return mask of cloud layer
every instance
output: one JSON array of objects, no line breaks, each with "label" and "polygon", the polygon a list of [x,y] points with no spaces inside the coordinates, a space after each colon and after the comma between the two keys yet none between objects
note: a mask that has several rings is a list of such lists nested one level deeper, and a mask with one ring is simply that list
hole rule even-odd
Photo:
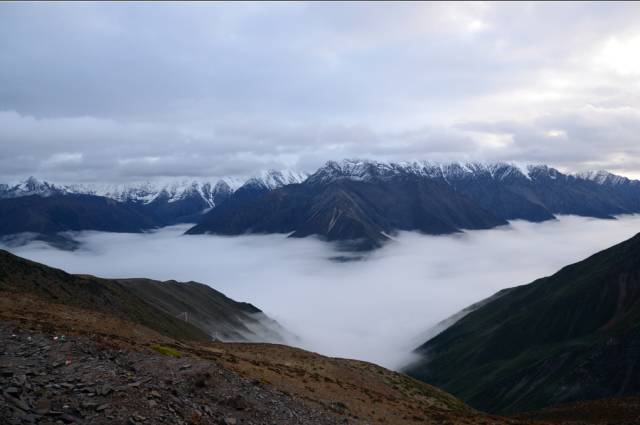
[{"label": "cloud layer", "polygon": [[324,354],[368,360],[390,367],[397,367],[409,360],[411,349],[423,342],[424,334],[433,325],[463,308],[504,288],[527,283],[634,235],[640,227],[640,216],[630,216],[615,220],[600,220],[569,217],[540,224],[517,222],[508,227],[439,237],[402,233],[396,242],[374,252],[363,261],[340,263],[328,260],[336,254],[331,246],[311,238],[287,239],[282,235],[230,237],[200,236],[182,236],[183,227],[179,226],[144,235],[86,232],[77,236],[84,248],[73,252],[55,250],[39,243],[11,249],[16,254],[76,273],[88,273],[106,277],[142,277],[204,282],[238,300],[251,301],[303,339],[296,343]]},{"label": "cloud layer", "polygon": [[522,162],[546,162],[566,169],[605,168],[630,175],[640,174],[637,137],[640,118],[639,3],[257,3],[67,4],[4,3],[0,5],[0,143],[0,180],[6,180],[33,174],[58,181],[123,180],[179,175],[246,175],[268,167],[312,169],[327,159],[355,157],[396,160],[435,159],[514,160]]}]

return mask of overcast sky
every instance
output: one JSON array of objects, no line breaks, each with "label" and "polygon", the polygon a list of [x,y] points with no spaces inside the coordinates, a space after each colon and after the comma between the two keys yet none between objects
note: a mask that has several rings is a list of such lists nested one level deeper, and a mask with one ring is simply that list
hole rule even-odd
[{"label": "overcast sky", "polygon": [[267,168],[313,169],[327,160],[356,157],[390,160],[493,160],[549,164],[571,171],[602,168],[640,178],[640,3],[275,3],[140,3],[0,3],[0,182],[32,175],[63,182],[100,180],[113,181],[139,180],[163,176],[243,176]]}]

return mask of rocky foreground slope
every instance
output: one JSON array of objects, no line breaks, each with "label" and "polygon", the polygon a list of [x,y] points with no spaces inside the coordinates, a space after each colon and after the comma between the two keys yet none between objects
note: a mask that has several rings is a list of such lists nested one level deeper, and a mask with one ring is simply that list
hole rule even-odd
[{"label": "rocky foreground slope", "polygon": [[[104,279],[78,281],[77,294],[91,304],[75,304],[68,301],[71,287],[60,280],[48,279],[48,285],[30,284],[30,280],[42,283],[43,276],[74,276],[6,254],[0,265],[0,275],[4,283],[0,291],[0,423],[5,424],[378,424],[453,424],[514,425],[563,423],[582,424],[631,424],[640,414],[640,403],[633,399],[601,401],[596,404],[570,406],[508,418],[488,415],[472,409],[450,394],[400,373],[390,371],[373,364],[354,360],[330,358],[295,348],[274,344],[211,342],[197,333],[176,336],[177,328],[168,323],[152,326],[118,304],[119,295],[108,295],[114,288]],[[107,308],[95,308],[100,300],[112,305]],[[93,286],[105,284],[104,293]],[[88,293],[78,289],[86,284]],[[14,280],[15,270],[22,270]]]},{"label": "rocky foreground slope", "polygon": [[[2,252],[0,258],[0,369],[0,416],[10,423],[87,423],[247,424],[382,423],[442,423],[469,424],[482,423],[490,417],[474,411],[449,394],[408,377],[365,362],[329,358],[282,345],[213,342],[202,329],[174,318],[129,291],[117,281],[72,275]],[[516,423],[510,420],[496,418],[494,423]]]},{"label": "rocky foreground slope", "polygon": [[3,424],[53,423],[100,424],[195,424],[214,423],[225,424],[256,423],[329,424],[344,423],[338,417],[318,409],[311,408],[283,393],[265,386],[261,382],[244,378],[212,361],[189,356],[182,356],[178,350],[158,345],[150,346],[167,355],[133,349],[112,338],[95,339],[73,335],[56,336],[52,334],[25,330],[4,323],[0,325],[0,340],[4,341],[0,360],[0,417]]}]

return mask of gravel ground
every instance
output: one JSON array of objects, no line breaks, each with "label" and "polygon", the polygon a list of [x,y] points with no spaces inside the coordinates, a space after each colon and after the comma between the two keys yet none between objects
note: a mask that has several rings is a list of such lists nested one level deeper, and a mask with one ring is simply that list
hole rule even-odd
[{"label": "gravel ground", "polygon": [[255,381],[247,380],[213,362],[189,357],[176,358],[153,352],[145,352],[120,348],[109,340],[44,334],[17,329],[9,324],[0,322],[0,424],[125,424],[129,425],[144,424],[342,424],[353,422],[307,406],[299,400]]}]

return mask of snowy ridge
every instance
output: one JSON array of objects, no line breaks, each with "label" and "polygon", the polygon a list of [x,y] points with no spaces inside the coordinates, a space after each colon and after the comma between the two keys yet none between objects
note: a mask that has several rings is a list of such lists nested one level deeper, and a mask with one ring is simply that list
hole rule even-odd
[{"label": "snowy ridge", "polygon": [[461,162],[441,163],[426,161],[387,163],[373,161],[351,160],[345,160],[338,162],[330,161],[308,178],[310,182],[319,183],[341,178],[348,178],[354,180],[370,180],[378,178],[384,179],[404,175],[408,175],[432,178],[439,178],[450,181],[472,177],[487,177],[502,180],[509,178],[530,178],[528,172],[524,172],[522,167],[514,164],[502,163],[485,164],[477,162]]},{"label": "snowy ridge", "polygon": [[203,179],[193,179],[183,178],[113,184],[103,183],[90,183],[61,185],[38,180],[34,177],[12,184],[0,184],[0,198],[14,198],[35,195],[46,197],[55,195],[84,194],[106,197],[121,202],[133,202],[147,204],[157,201],[171,203],[193,197],[200,197],[211,207],[215,206],[217,197],[229,195],[241,187],[248,184],[257,185],[263,189],[272,190],[293,183],[300,183],[306,179],[307,174],[288,170],[281,171],[269,170],[247,180],[234,177],[227,177],[214,181]]},{"label": "snowy ridge", "polygon": [[217,196],[232,193],[240,184],[239,179],[225,178],[213,183],[204,180],[182,179],[177,179],[161,181],[150,181],[121,184],[83,184],[66,186],[69,193],[88,194],[106,197],[122,202],[137,202],[146,204],[156,201],[174,202],[194,196],[199,196],[211,207],[215,206]]},{"label": "snowy ridge", "polygon": [[617,185],[636,184],[640,184],[637,180],[632,180],[627,178],[623,176],[616,175],[604,170],[598,170],[596,171],[590,171],[579,173],[573,174],[577,178],[593,181],[599,184],[604,185],[609,185],[613,186]]},{"label": "snowy ridge", "polygon": [[397,163],[347,159],[339,162],[333,161],[328,162],[309,177],[308,182],[313,183],[325,183],[338,179],[346,179],[365,181],[391,178],[399,176],[417,176],[435,179],[442,179],[448,182],[453,182],[465,179],[491,179],[500,181],[524,179],[529,180],[541,178],[555,179],[563,177],[571,177],[579,179],[592,181],[603,185],[614,185],[634,183],[640,184],[640,182],[633,180],[604,171],[594,171],[585,173],[565,175],[556,169],[545,165],[525,165],[503,162],[492,163],[470,162],[458,162],[442,163],[426,161],[402,162]]},{"label": "snowy ridge", "polygon": [[329,161],[312,174],[290,170],[268,170],[248,179],[229,177],[216,180],[185,178],[179,178],[117,184],[94,183],[61,185],[39,180],[33,177],[11,184],[0,184],[0,198],[13,198],[32,195],[45,196],[72,194],[87,194],[106,197],[122,202],[133,202],[147,204],[155,201],[171,203],[192,197],[201,197],[210,208],[216,206],[216,198],[229,195],[241,187],[250,189],[273,190],[286,185],[300,183],[307,181],[312,184],[327,183],[337,179],[347,179],[364,181],[393,178],[399,176],[416,176],[434,179],[441,179],[449,183],[469,179],[491,179],[499,181],[570,178],[594,182],[600,185],[616,186],[621,185],[640,185],[640,181],[613,174],[603,170],[569,174],[564,174],[554,168],[544,165],[522,165],[504,162],[491,163],[471,162],[458,162],[442,163],[426,161],[400,162],[381,162],[369,160],[346,159],[341,161]]},{"label": "snowy ridge", "polygon": [[57,185],[42,181],[39,180],[34,177],[30,177],[25,180],[12,184],[4,184],[0,185],[0,198],[12,198],[33,195],[48,196],[67,193],[67,189],[65,186]]},{"label": "snowy ridge", "polygon": [[288,170],[279,171],[277,170],[262,171],[260,175],[253,177],[247,180],[241,187],[271,190],[290,184],[294,184],[301,183],[307,179],[308,175],[307,173]]}]

